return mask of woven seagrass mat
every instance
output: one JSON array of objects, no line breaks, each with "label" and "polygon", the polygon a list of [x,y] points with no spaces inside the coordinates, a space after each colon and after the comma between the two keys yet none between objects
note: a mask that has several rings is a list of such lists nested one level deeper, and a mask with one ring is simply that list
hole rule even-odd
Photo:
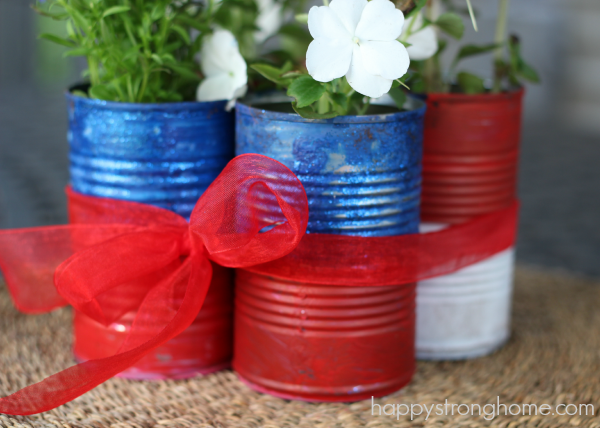
[{"label": "woven seagrass mat", "polygon": [[[512,338],[504,348],[488,357],[466,362],[420,362],[413,383],[402,391],[374,402],[381,404],[445,404],[483,404],[500,402],[504,404],[547,404],[555,407],[560,404],[592,404],[596,415],[600,409],[600,284],[571,277],[517,269]],[[422,415],[411,422],[409,416],[373,416],[370,401],[347,404],[314,404],[287,401],[253,392],[237,380],[234,373],[226,371],[217,374],[185,381],[141,382],[113,379],[65,406],[34,417],[15,417],[0,415],[0,427],[112,427],[116,428],[177,427],[369,427],[440,426],[463,427],[496,426],[507,427],[562,427],[567,426],[600,427],[600,418],[593,416],[545,416],[539,415],[499,416],[488,422],[481,416],[461,416],[457,414],[437,416],[434,411],[426,422]],[[66,309],[42,316],[25,316],[14,310],[4,286],[0,286],[0,394],[4,395],[73,364],[71,353],[70,310]]]}]

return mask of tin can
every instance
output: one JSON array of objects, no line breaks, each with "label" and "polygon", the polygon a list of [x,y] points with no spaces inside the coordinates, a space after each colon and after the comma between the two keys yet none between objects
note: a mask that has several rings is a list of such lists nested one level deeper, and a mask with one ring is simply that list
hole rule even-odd
[{"label": "tin can", "polygon": [[[73,190],[83,194],[145,203],[171,210],[188,219],[198,199],[234,155],[234,115],[225,111],[226,102],[145,104],[118,103],[84,98],[67,93],[69,120],[68,132],[71,184]],[[120,374],[121,377],[138,379],[184,378],[229,367],[232,350],[233,277],[231,271],[215,266],[215,274],[203,309],[192,325],[178,337],[156,349],[131,368]],[[107,326],[100,324],[81,313],[76,313],[74,319],[75,342],[74,351],[76,358],[83,361],[112,355],[119,347],[131,326],[136,313],[128,312],[119,321]],[[118,300],[130,298],[125,295]]]},{"label": "tin can", "polygon": [[[240,270],[236,274],[234,353],[233,366],[242,380],[256,390],[285,398],[312,401],[354,401],[388,394],[401,388],[409,382],[415,369],[414,350],[415,284],[380,287],[342,287],[287,281]],[[421,103],[404,112],[386,110],[371,116],[345,116],[327,120],[306,120],[295,114],[274,111],[279,105],[238,105],[236,112],[236,154],[257,153],[274,158],[289,167],[298,177],[306,189],[309,206],[308,233],[340,234],[362,236],[385,236],[416,233],[418,229],[421,176],[422,133],[425,108]]]},{"label": "tin can", "polygon": [[[498,94],[473,95],[453,94],[430,94],[427,99],[428,110],[426,115],[423,166],[422,231],[426,232],[465,222],[476,216],[489,213],[510,206],[516,198],[518,161],[523,90]],[[416,345],[418,358],[439,360],[473,358],[488,354],[498,348],[508,339],[510,332],[510,313],[513,283],[514,247],[487,259],[451,274],[419,282],[417,290],[417,334]]]}]

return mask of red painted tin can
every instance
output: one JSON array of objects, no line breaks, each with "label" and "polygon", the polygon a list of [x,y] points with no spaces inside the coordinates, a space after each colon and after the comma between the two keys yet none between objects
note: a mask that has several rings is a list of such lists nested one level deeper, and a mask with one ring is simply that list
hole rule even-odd
[{"label": "red painted tin can", "polygon": [[244,349],[244,354],[236,354],[235,367],[241,379],[254,389],[287,399],[298,399],[310,401],[352,401],[390,394],[408,383],[415,369],[414,351],[415,307],[415,284],[399,287],[342,287],[288,282],[239,270],[236,274],[236,300],[235,337],[236,349]]},{"label": "red painted tin can", "polygon": [[[213,279],[203,308],[192,325],[181,334],[144,357],[132,367],[117,376],[126,378],[142,380],[181,379],[187,378],[200,374],[206,374],[229,367],[232,353],[233,307],[233,271],[213,263]],[[106,326],[79,312],[74,313],[74,330],[75,336],[74,353],[77,360],[82,361],[107,357],[115,354],[125,339],[135,317],[135,312],[127,312],[118,321]],[[135,298],[124,294],[113,300],[118,304],[124,306],[125,300]]]},{"label": "red painted tin can", "polygon": [[[284,398],[311,401],[348,402],[386,395],[398,390],[409,382],[415,370],[415,284],[401,284],[390,287],[350,287],[303,283],[300,275],[285,281],[238,269],[236,276],[233,367],[241,379],[253,389]],[[386,112],[368,116],[344,116],[328,120],[306,120],[297,115],[237,103],[236,112],[236,153],[260,153],[280,161],[296,173],[306,190],[309,206],[307,233],[339,234],[370,237],[408,234],[418,232],[423,117],[426,110],[421,103],[408,112]]]},{"label": "red painted tin can", "polygon": [[516,198],[518,160],[520,137],[523,90],[497,94],[472,95],[456,94],[430,94],[427,99],[428,108],[425,120],[421,217],[423,222],[449,224],[462,223],[477,215],[488,213],[509,206]]},{"label": "red painted tin can", "polygon": [[[454,94],[430,94],[427,99],[428,109],[425,121],[424,156],[423,161],[422,230],[437,230],[446,226],[465,222],[478,215],[489,213],[510,206],[516,197],[523,90],[499,94],[472,95]],[[419,359],[439,360],[473,358],[488,354],[506,342],[510,333],[510,315],[514,258],[514,249],[510,248],[494,256],[450,274],[421,281],[417,288],[416,352]]]}]

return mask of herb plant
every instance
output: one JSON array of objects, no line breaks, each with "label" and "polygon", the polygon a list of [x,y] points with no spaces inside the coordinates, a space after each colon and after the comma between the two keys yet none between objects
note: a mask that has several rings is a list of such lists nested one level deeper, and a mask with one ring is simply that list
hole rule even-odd
[{"label": "herb plant", "polygon": [[[508,9],[508,0],[499,0],[498,19],[494,43],[462,45],[447,69],[443,70],[441,57],[448,45],[448,40],[443,38],[439,39],[439,49],[433,57],[423,61],[412,61],[410,75],[406,83],[414,93],[445,93],[453,91],[457,91],[469,94],[478,94],[489,92],[497,93],[509,87],[521,86],[526,81],[536,83],[540,82],[537,72],[523,59],[518,37],[512,36],[507,39],[506,32]],[[457,40],[462,38],[464,29],[458,22],[460,13],[470,15],[474,26],[477,31],[477,26],[473,9],[469,0],[466,8],[457,6],[452,0],[443,0],[447,12],[436,18],[437,9],[441,7],[442,0],[431,0],[424,8],[426,12],[426,20],[430,25],[434,25],[445,15],[449,13],[453,14],[452,25],[436,25],[441,31],[447,35]],[[486,54],[494,52],[494,81],[492,89],[485,86],[485,79],[470,72],[459,70],[459,66],[463,60],[479,55]]]},{"label": "herb plant", "polygon": [[84,56],[88,63],[87,76],[90,80],[89,97],[106,100],[128,102],[163,102],[193,99],[201,76],[194,57],[201,47],[202,37],[192,39],[190,30],[194,29],[201,34],[209,33],[215,7],[212,1],[207,4],[198,0],[156,0],[151,2],[139,0],[49,0],[35,5],[34,9],[41,14],[57,20],[65,21],[68,37],[63,38],[50,34],[42,34],[40,37],[71,48],[65,56]]}]

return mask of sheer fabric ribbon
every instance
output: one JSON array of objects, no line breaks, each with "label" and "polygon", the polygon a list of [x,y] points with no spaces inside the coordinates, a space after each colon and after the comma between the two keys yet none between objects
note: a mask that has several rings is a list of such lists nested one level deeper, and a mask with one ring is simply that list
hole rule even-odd
[{"label": "sheer fabric ribbon", "polygon": [[[476,219],[468,223],[429,234],[376,238],[307,234],[308,202],[302,184],[288,168],[276,161],[261,155],[242,155],[232,161],[198,201],[189,222],[170,211],[151,206],[118,200],[89,197],[68,190],[71,225],[0,231],[0,265],[17,309],[27,313],[43,313],[68,304],[107,326],[132,309],[137,312],[130,334],[114,356],[78,364],[0,400],[0,413],[22,415],[44,412],[70,401],[133,365],[149,352],[183,332],[193,321],[202,307],[211,279],[211,261],[227,267],[244,268],[255,272],[290,280],[341,286],[366,286],[399,285],[451,272],[484,259],[513,245],[516,231],[517,203],[508,208]],[[111,293],[124,288],[138,298],[120,306],[114,305]]]}]

